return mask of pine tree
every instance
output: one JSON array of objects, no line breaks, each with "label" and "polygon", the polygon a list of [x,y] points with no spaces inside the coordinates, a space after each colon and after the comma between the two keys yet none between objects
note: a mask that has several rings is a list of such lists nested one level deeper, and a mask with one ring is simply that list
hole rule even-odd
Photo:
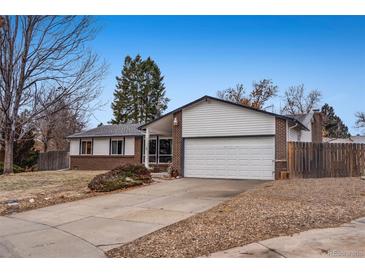
[{"label": "pine tree", "polygon": [[348,128],[343,122],[340,117],[336,115],[333,107],[327,104],[326,104],[322,106],[321,112],[323,113],[324,119],[324,125],[323,129],[324,133],[324,137],[335,138],[348,138],[351,136],[349,132]]},{"label": "pine tree", "polygon": [[116,77],[117,83],[114,93],[114,100],[112,104],[114,119],[112,119],[111,123],[115,124],[131,122],[136,123],[146,123],[160,116],[163,111],[167,109],[167,104],[169,100],[165,95],[165,87],[163,81],[164,77],[162,76],[159,68],[155,62],[150,57],[145,60],[144,61],[139,54],[133,60],[129,55],[125,59],[121,77]]}]

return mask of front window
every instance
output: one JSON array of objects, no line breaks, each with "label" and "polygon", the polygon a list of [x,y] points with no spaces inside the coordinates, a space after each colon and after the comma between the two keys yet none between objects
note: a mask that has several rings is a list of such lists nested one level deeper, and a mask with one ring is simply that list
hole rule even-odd
[{"label": "front window", "polygon": [[[155,139],[150,139],[149,142],[149,162],[152,163],[156,163],[157,155],[157,140]],[[145,140],[143,140],[143,162],[145,158],[145,156],[144,158],[145,146]]]},{"label": "front window", "polygon": [[111,154],[114,155],[122,155],[123,153],[123,140],[112,140],[111,143]]},{"label": "front window", "polygon": [[92,141],[90,140],[85,140],[81,142],[81,154],[86,155],[91,155],[92,153]]},{"label": "front window", "polygon": [[172,139],[160,139],[159,142],[159,163],[168,163],[172,161]]},{"label": "front window", "polygon": [[[154,138],[149,140],[149,162],[152,163],[168,163],[172,161],[172,139],[170,138],[160,138],[158,144],[156,138]],[[143,140],[143,149],[142,154],[143,160],[144,162],[145,156],[144,158],[145,144],[145,140]]]}]

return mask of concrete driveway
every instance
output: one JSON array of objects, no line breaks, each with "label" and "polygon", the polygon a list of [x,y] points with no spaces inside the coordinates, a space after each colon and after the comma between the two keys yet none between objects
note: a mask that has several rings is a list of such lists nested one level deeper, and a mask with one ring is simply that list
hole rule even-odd
[{"label": "concrete driveway", "polygon": [[243,180],[190,179],[184,178],[177,180],[163,182],[119,193],[96,197],[16,214],[0,217],[0,257],[104,257],[104,251],[131,241],[166,226],[211,208],[223,201],[242,192],[255,187],[264,181]]}]

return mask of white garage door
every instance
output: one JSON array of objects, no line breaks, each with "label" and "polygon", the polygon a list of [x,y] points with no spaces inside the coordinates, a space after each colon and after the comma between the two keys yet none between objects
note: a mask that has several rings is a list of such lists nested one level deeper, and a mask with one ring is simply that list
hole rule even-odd
[{"label": "white garage door", "polygon": [[215,178],[246,179],[274,179],[274,166],[275,150],[274,137],[239,137],[235,138],[207,138],[185,139],[184,166],[184,177]]}]

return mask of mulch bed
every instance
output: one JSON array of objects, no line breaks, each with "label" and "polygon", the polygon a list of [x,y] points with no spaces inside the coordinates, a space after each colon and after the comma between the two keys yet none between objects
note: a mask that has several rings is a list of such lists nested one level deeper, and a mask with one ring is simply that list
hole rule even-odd
[{"label": "mulch bed", "polygon": [[256,189],[243,193],[228,201],[221,204],[210,210],[196,215],[147,235],[132,242],[106,252],[108,257],[197,257],[262,240],[279,236],[289,235],[315,228],[335,227],[365,215],[365,181],[355,178],[327,178],[325,179],[307,179],[278,181],[262,185]]}]

